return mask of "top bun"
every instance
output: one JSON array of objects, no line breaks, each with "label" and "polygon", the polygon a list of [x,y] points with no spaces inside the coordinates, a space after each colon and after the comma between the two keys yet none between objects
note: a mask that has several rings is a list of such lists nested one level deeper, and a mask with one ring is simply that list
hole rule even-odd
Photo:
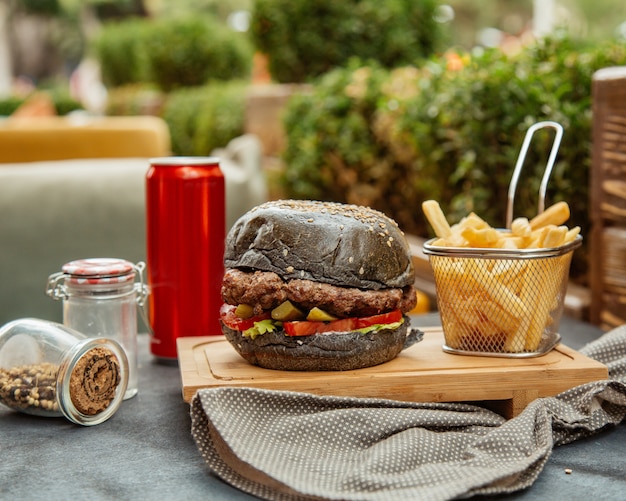
[{"label": "top bun", "polygon": [[254,208],[240,218],[227,235],[224,263],[227,268],[240,268],[274,272],[284,279],[305,279],[342,286],[374,290],[407,286],[414,283],[414,272],[408,243],[396,222],[378,211],[365,207],[329,202],[290,200],[280,200],[266,203]]}]

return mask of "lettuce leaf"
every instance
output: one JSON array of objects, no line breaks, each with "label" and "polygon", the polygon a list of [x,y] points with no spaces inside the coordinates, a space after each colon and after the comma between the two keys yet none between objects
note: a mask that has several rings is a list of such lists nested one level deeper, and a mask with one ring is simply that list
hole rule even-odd
[{"label": "lettuce leaf", "polygon": [[265,334],[267,332],[272,332],[282,325],[282,322],[277,322],[271,319],[268,319],[257,322],[254,322],[254,326],[242,332],[243,336],[248,337],[254,339],[259,335]]},{"label": "lettuce leaf", "polygon": [[359,333],[365,334],[370,332],[375,331],[386,329],[397,329],[403,324],[404,320],[399,320],[401,321],[385,324],[376,324],[362,328],[356,330],[356,332],[361,332]]}]

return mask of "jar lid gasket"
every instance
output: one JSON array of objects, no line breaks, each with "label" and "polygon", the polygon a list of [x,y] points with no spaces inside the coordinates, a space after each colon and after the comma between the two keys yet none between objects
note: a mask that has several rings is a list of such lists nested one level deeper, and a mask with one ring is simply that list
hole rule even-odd
[{"label": "jar lid gasket", "polygon": [[127,260],[112,258],[89,258],[71,261],[62,266],[63,272],[75,278],[107,278],[124,276],[134,271],[135,265]]}]

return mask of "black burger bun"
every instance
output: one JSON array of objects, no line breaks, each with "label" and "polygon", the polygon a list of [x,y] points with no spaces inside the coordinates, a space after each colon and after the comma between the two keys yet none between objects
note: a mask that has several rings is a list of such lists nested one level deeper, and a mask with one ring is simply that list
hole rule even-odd
[{"label": "black burger bun", "polygon": [[284,279],[306,279],[341,286],[375,290],[383,288],[403,287],[414,283],[414,273],[408,244],[397,223],[380,212],[360,206],[327,202],[291,200],[280,200],[262,204],[242,216],[231,229],[227,237],[224,261],[226,267],[274,272]]},{"label": "black burger bun", "polygon": [[241,332],[222,325],[222,330],[226,338],[243,358],[253,365],[268,369],[294,371],[342,371],[359,369],[378,365],[392,360],[404,349],[421,340],[423,333],[409,326],[409,321],[405,317],[405,321],[398,329],[389,329],[363,334],[358,332],[340,333],[327,333],[308,336],[289,337],[281,330],[266,333],[253,339],[242,336]]}]

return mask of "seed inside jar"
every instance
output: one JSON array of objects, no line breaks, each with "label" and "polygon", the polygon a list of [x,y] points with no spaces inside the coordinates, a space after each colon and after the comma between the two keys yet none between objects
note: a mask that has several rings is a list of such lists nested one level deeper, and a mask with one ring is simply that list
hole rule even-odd
[{"label": "seed inside jar", "polygon": [[[59,370],[59,366],[51,363],[40,363],[0,369],[0,403],[15,410],[36,415],[60,415],[56,389]],[[103,348],[96,348],[89,351],[79,359],[72,371],[69,384],[70,395],[72,402],[78,411],[86,415],[95,415],[106,409],[114,399],[121,380],[120,365],[115,353]]]},{"label": "seed inside jar", "polygon": [[40,363],[13,367],[8,369],[0,368],[0,402],[10,408],[32,413],[36,411],[37,414],[47,411],[55,413],[59,410],[56,395],[56,384],[59,366],[51,363]]}]

